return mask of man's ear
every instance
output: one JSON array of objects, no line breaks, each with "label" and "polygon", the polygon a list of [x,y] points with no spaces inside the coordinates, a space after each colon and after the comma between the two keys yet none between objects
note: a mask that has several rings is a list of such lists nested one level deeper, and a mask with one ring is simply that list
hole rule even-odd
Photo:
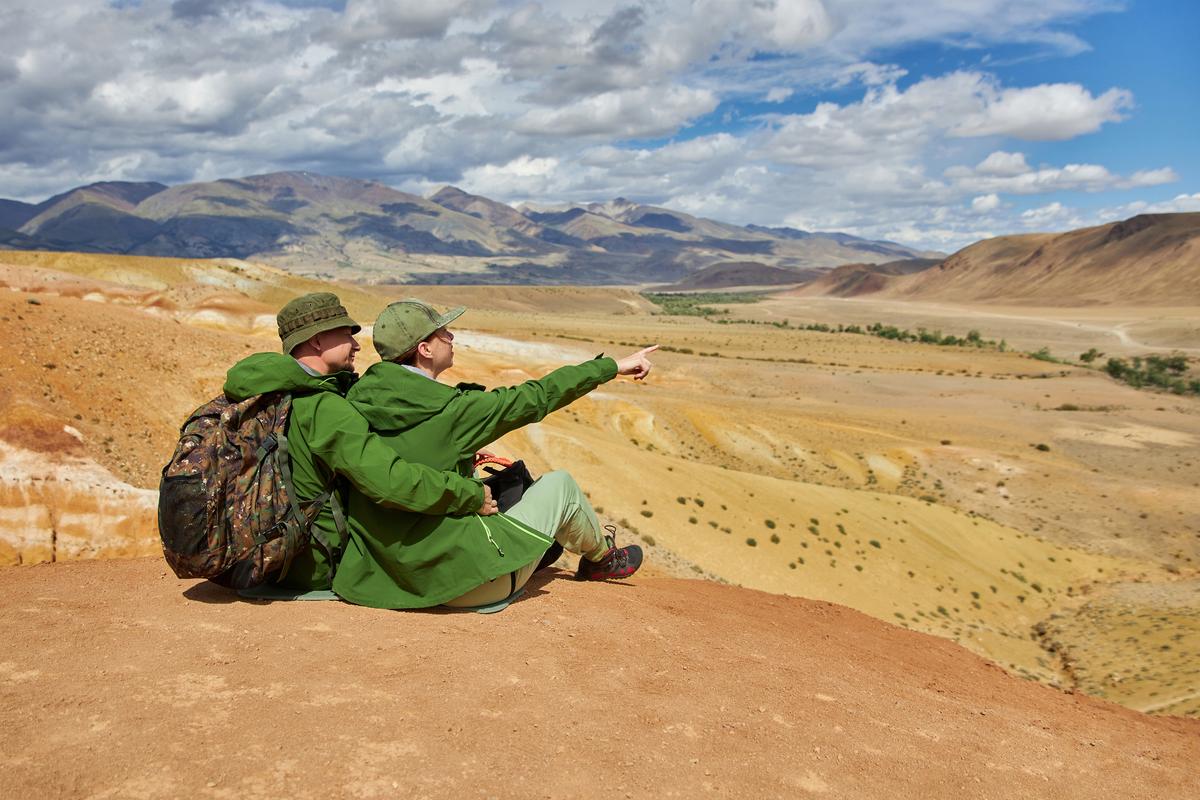
[{"label": "man's ear", "polygon": [[428,359],[432,357],[431,345],[428,340],[424,340],[417,345],[417,353],[420,357]]}]

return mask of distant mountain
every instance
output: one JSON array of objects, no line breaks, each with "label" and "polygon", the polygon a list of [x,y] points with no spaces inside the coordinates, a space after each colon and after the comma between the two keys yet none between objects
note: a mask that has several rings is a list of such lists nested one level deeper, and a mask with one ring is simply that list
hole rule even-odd
[{"label": "distant mountain", "polygon": [[20,227],[37,213],[37,206],[12,200],[0,200],[0,231],[14,231]]},{"label": "distant mountain", "polygon": [[682,280],[656,289],[670,291],[687,291],[721,289],[735,287],[780,286],[804,284],[817,280],[827,274],[827,270],[785,268],[768,266],[754,261],[723,262],[709,266],[690,274]]},{"label": "distant mountain", "polygon": [[80,187],[37,204],[0,200],[0,245],[13,249],[39,249],[200,258],[233,257],[271,263],[303,275],[385,283],[640,284],[678,281],[716,265],[749,262],[780,270],[824,270],[846,263],[885,261],[921,255],[900,245],[849,236],[730,224],[617,198],[609,202],[544,210],[517,208],[446,186],[427,199],[372,182],[296,171],[171,186],[155,183],[104,182]]},{"label": "distant mountain", "polygon": [[794,296],[818,296],[853,297],[882,291],[897,277],[921,272],[941,263],[941,259],[908,259],[878,264],[859,263],[843,265],[823,273],[808,284],[787,294]]},{"label": "distant mountain", "polygon": [[1126,303],[1144,305],[1200,305],[1200,213],[1139,215],[1123,221],[1057,234],[1036,234],[998,237],[975,243],[945,259],[936,267],[912,276],[896,279],[883,288],[879,296],[959,302],[1007,303],[1052,306]]}]

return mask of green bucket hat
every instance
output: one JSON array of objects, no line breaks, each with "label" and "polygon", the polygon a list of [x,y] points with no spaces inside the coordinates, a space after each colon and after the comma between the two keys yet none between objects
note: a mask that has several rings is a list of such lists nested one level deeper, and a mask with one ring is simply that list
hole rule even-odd
[{"label": "green bucket hat", "polygon": [[348,313],[335,294],[324,292],[303,295],[294,299],[285,305],[277,315],[278,332],[282,342],[282,348],[285,353],[290,353],[297,346],[317,334],[340,327],[350,327],[353,333],[358,333],[362,327],[349,317]]},{"label": "green bucket hat", "polygon": [[384,361],[394,361],[406,356],[435,331],[449,324],[466,311],[465,307],[459,306],[441,314],[431,306],[415,298],[410,298],[390,304],[381,312],[374,325],[372,337],[375,348]]}]

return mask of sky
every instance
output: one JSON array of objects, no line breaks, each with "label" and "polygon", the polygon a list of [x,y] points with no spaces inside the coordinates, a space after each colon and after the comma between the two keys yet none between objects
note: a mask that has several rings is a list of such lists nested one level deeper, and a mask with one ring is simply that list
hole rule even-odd
[{"label": "sky", "polygon": [[77,185],[104,180],[188,182],[295,169],[374,180],[422,195],[448,184],[504,202],[546,205],[625,198],[725,221],[848,233],[946,252],[1000,233],[1068,230],[1148,212],[1200,211],[1200,2],[1177,0],[698,0],[515,2],[498,0],[122,0],[111,2],[4,0],[0,20],[0,196],[34,203]]}]

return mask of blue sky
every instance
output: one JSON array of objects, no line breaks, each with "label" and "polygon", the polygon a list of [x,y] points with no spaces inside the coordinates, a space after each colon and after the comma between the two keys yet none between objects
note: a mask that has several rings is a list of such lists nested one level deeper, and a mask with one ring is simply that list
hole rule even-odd
[{"label": "blue sky", "polygon": [[1081,227],[1141,213],[1200,210],[1200,157],[1191,141],[1200,125],[1200,3],[1140,0],[700,0],[512,2],[501,0],[274,2],[266,0],[144,0],[121,3],[9,0],[0,11],[0,106],[12,111],[0,120],[0,196],[33,202],[78,184],[101,180],[193,181],[290,169],[374,179],[424,195],[448,183],[506,202],[548,205],[625,197],[727,221],[842,231],[948,251],[990,235]]}]

